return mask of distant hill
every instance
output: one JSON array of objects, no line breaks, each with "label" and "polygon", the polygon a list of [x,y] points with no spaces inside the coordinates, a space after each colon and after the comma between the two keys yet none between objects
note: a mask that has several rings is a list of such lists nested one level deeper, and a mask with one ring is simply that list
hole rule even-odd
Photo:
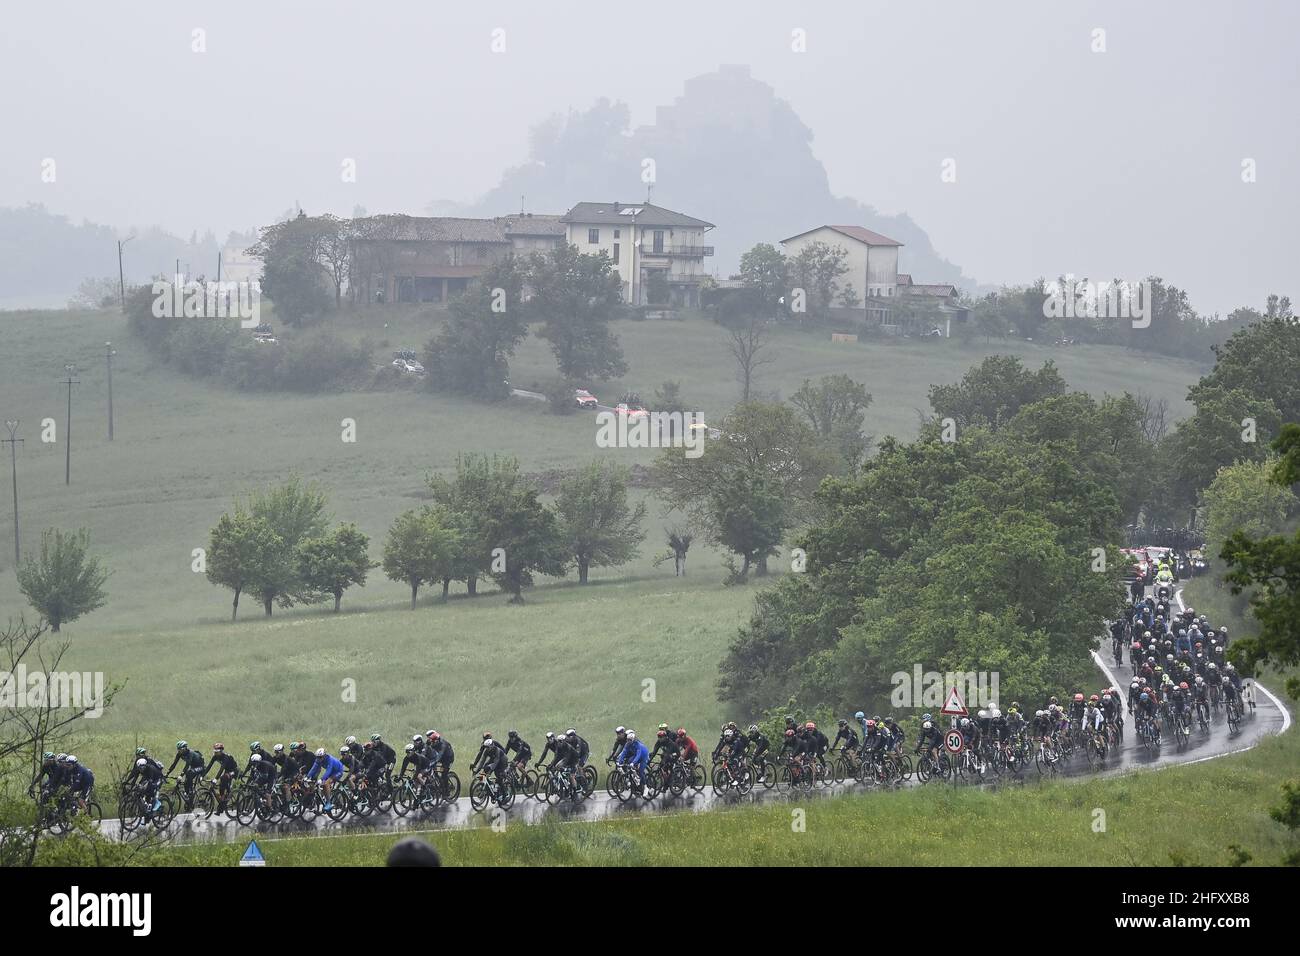
[{"label": "distant hill", "polygon": [[771,86],[752,77],[747,66],[727,66],[691,79],[673,104],[659,107],[654,124],[631,130],[628,106],[601,98],[587,111],[552,116],[531,130],[529,160],[504,172],[500,183],[475,203],[431,202],[430,213],[487,216],[518,212],[522,195],[530,212],[561,212],[582,200],[634,202],[646,199],[646,185],[641,181],[642,160],[651,157],[657,166],[653,202],[718,224],[708,238],[718,249],[710,266],[724,276],[736,270],[741,254],[757,242],[772,242],[824,223],[864,225],[904,243],[899,268],[926,282],[947,282],[974,289],[975,282],[936,252],[924,230],[906,215],[885,215],[852,198],[832,196],[826,171],[811,149],[813,133]]},{"label": "distant hill", "polygon": [[[37,203],[17,208],[0,208],[0,309],[63,308],[85,278],[118,278],[117,238],[134,234],[130,231],[120,233],[112,227],[87,222],[77,225],[65,216],[53,214]],[[123,254],[123,271],[127,282],[140,282],[172,271],[178,258],[191,275],[215,275],[218,244],[210,232],[203,236],[193,235],[188,241],[157,228],[138,229]]]}]

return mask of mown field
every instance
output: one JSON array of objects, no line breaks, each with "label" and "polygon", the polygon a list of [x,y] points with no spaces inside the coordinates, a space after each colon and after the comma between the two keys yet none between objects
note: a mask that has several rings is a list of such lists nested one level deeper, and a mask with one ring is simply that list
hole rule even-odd
[{"label": "mown field", "polygon": [[[666,521],[652,504],[642,556],[620,569],[593,569],[590,588],[552,581],[530,593],[526,607],[509,607],[493,592],[440,605],[430,593],[412,613],[406,588],[374,572],[367,586],[345,594],[341,616],[313,607],[277,613],[269,623],[247,599],[238,624],[229,624],[230,596],[191,570],[192,553],[236,495],[296,473],[326,487],[334,520],[354,521],[371,536],[375,557],[395,515],[422,502],[427,473],[450,468],[461,451],[498,452],[517,456],[530,473],[565,469],[608,452],[630,464],[649,462],[651,451],[597,449],[590,415],[554,416],[541,404],[516,399],[493,407],[411,390],[365,390],[326,395],[240,393],[158,365],[112,312],[0,313],[0,418],[22,419],[18,474],[24,549],[35,547],[43,527],[84,528],[111,570],[107,606],[65,628],[71,667],[103,671],[126,687],[82,747],[90,759],[123,755],[137,737],[158,748],[184,736],[199,743],[299,737],[323,742],[376,728],[391,736],[437,724],[462,740],[509,722],[534,735],[553,723],[594,725],[593,740],[618,721],[717,725],[724,715],[713,694],[718,659],[750,608],[754,588],[723,588],[720,555],[697,543],[689,579],[674,579],[670,564],[656,565]],[[914,435],[930,384],[954,381],[987,353],[1012,351],[1034,366],[1053,358],[1072,386],[1098,393],[1138,388],[1168,399],[1181,416],[1186,388],[1202,371],[1193,365],[1109,348],[1053,349],[1013,342],[966,348],[953,340],[841,346],[798,332],[780,332],[757,386],[786,397],[806,378],[840,371],[864,382],[875,398],[865,424],[873,434]],[[666,379],[680,380],[684,397],[715,420],[735,402],[738,393],[721,331],[705,321],[626,322],[616,325],[631,369],[625,381],[594,386],[601,398],[614,399],[625,386],[649,395]],[[380,361],[398,347],[420,348],[441,321],[436,313],[395,307],[339,317],[331,325],[343,334],[370,338]],[[0,618],[23,613],[8,547],[8,481],[0,505]],[[512,382],[525,388],[554,374],[545,343],[530,337],[513,365]],[[80,367],[73,395],[72,484],[63,485],[66,390],[59,382],[68,361]],[[104,341],[113,341],[116,440],[108,443]],[[56,421],[59,442],[40,442],[40,421]],[[357,420],[357,443],[340,441],[343,418]],[[656,680],[657,703],[640,702],[645,679]],[[343,680],[356,680],[356,703],[342,701]]]},{"label": "mown field", "polygon": [[[531,827],[516,823],[497,833],[489,827],[422,834],[439,850],[444,865],[503,866],[598,865],[901,866],[1225,866],[1239,860],[1231,847],[1241,847],[1252,865],[1278,865],[1300,842],[1269,816],[1268,809],[1281,804],[1281,784],[1295,779],[1300,761],[1300,737],[1292,732],[1266,740],[1249,752],[1202,763],[1111,778],[1028,784],[997,790],[937,786],[693,814],[638,816],[602,823],[552,823]],[[270,866],[380,866],[399,834],[371,834],[258,841]],[[169,864],[234,866],[247,843],[170,848],[162,856]],[[804,811],[803,830],[795,829],[796,810]]]}]

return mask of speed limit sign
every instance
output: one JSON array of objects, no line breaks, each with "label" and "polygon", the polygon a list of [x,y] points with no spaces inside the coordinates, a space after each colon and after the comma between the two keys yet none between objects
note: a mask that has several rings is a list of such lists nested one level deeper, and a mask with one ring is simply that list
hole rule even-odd
[{"label": "speed limit sign", "polygon": [[964,744],[963,738],[960,732],[956,730],[949,730],[945,736],[945,748],[952,754],[958,754],[962,751]]}]

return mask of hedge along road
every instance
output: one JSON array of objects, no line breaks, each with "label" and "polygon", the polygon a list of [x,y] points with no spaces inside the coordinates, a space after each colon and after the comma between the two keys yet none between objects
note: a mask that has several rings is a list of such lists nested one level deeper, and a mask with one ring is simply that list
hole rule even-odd
[{"label": "hedge along road", "polygon": [[[555,806],[520,795],[508,812],[491,805],[483,811],[474,811],[467,796],[423,814],[413,811],[404,818],[393,813],[334,821],[323,815],[312,821],[292,820],[275,824],[257,823],[245,827],[230,819],[191,813],[178,814],[165,832],[178,844],[255,837],[262,840],[308,836],[336,836],[370,832],[434,831],[522,823],[530,826],[551,818],[566,821],[595,821],[647,814],[698,812],[788,799],[788,795],[759,787],[747,795],[716,795],[708,785],[700,794],[689,790],[678,797],[661,798],[652,803],[637,800],[624,803],[599,789],[579,805],[563,802]],[[1084,760],[1075,760],[1060,773],[1065,777],[1109,776],[1176,765],[1196,763],[1248,750],[1268,735],[1284,733],[1291,725],[1291,716],[1281,700],[1256,682],[1257,711],[1244,719],[1239,733],[1231,736],[1222,710],[1213,721],[1209,736],[1194,729],[1186,748],[1179,750],[1168,738],[1156,753],[1147,753],[1134,739],[1131,717],[1126,724],[1124,743],[1108,757],[1104,770],[1091,771]],[[1124,693],[1133,674],[1127,664],[1116,666],[1094,651],[1092,657],[1110,685]],[[868,790],[855,783],[847,782],[811,792],[831,795]],[[105,835],[117,839],[123,835],[118,819],[106,820],[100,826]],[[1039,776],[1032,766],[1023,773],[1023,781],[1033,783]],[[1183,608],[1181,588],[1174,595],[1179,606]],[[806,799],[810,794],[800,791],[796,797]],[[906,785],[920,785],[914,776]],[[470,780],[461,781],[467,791]]]}]

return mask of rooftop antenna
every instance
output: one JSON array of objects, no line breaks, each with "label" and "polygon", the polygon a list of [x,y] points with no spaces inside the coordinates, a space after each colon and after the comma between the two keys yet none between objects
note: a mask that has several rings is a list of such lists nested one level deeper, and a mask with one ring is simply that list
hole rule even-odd
[{"label": "rooftop antenna", "polygon": [[524,215],[525,205],[525,195],[521,193],[521,199],[520,216]]}]

